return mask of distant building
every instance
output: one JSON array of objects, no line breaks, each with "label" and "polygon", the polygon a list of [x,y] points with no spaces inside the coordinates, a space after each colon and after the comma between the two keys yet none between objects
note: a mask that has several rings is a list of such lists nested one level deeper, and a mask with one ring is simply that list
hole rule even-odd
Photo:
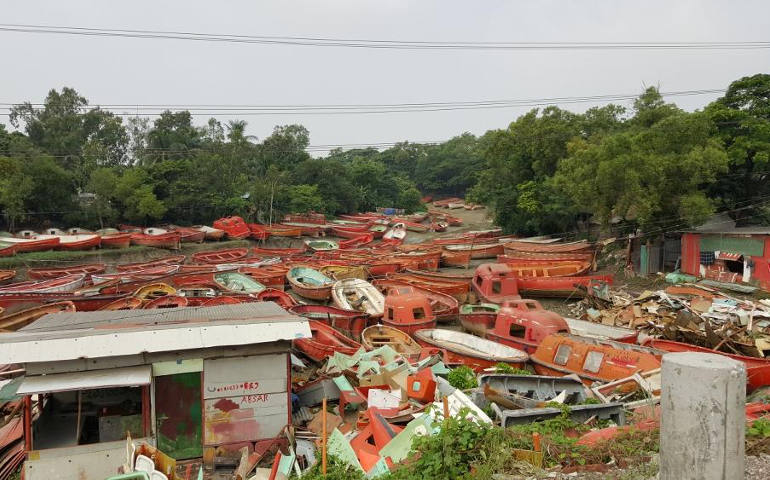
[{"label": "distant building", "polygon": [[[308,323],[270,302],[262,302],[199,308],[61,313],[47,315],[16,332],[0,335],[0,364],[21,364],[27,373],[17,392],[25,397],[25,439],[28,458],[24,466],[25,480],[103,479],[115,474],[126,458],[126,432],[131,432],[132,438],[149,443],[177,460],[203,457],[206,450],[213,459],[213,449],[223,445],[246,445],[278,436],[291,419],[290,340],[310,336]],[[38,403],[37,413],[33,419],[32,403]]]},{"label": "distant building", "polygon": [[697,228],[682,233],[681,242],[681,272],[718,281],[732,282],[755,283],[765,290],[770,289],[770,227],[736,227],[734,221],[725,214],[715,216],[705,224]]}]

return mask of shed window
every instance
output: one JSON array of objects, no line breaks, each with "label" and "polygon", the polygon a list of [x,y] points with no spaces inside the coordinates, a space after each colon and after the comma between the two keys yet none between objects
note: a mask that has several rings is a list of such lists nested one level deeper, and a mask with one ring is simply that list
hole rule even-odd
[{"label": "shed window", "polygon": [[561,365],[566,365],[567,362],[571,353],[571,347],[565,344],[561,344],[557,349],[556,354],[554,358],[554,363]]},{"label": "shed window", "polygon": [[394,316],[393,308],[388,308],[387,311],[387,318],[391,320],[395,317]]},{"label": "shed window", "polygon": [[413,315],[414,319],[424,319],[425,317],[425,312],[423,308],[422,307],[418,307],[413,309]]},{"label": "shed window", "polygon": [[525,336],[526,328],[520,325],[513,323],[511,323],[509,331],[509,335],[512,337],[520,338],[524,338]]},{"label": "shed window", "polygon": [[589,372],[596,373],[600,370],[604,355],[602,352],[594,351],[590,351],[586,356],[583,366],[583,370]]},{"label": "shed window", "polygon": [[500,294],[501,292],[501,282],[500,280],[496,280],[492,282],[492,292],[496,294]]}]

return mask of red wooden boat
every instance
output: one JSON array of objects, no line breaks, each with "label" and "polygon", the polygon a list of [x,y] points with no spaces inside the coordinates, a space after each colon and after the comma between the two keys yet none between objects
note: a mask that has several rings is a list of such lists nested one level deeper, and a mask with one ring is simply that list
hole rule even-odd
[{"label": "red wooden boat", "polygon": [[510,250],[503,255],[497,255],[497,263],[507,263],[512,260],[523,259],[537,260],[554,261],[587,261],[592,262],[594,261],[595,253],[590,251],[586,252],[549,253],[536,253],[512,251]]},{"label": "red wooden boat", "polygon": [[201,243],[205,241],[206,236],[205,232],[195,228],[175,226],[171,228],[171,232],[177,232],[181,234],[180,241],[183,243]]},{"label": "red wooden boat", "polygon": [[109,311],[122,310],[132,310],[141,308],[143,303],[141,299],[131,296],[127,296],[111,302],[103,306],[99,310]]},{"label": "red wooden boat", "polygon": [[138,226],[131,225],[125,224],[118,224],[118,230],[122,231],[135,233],[136,232],[142,232],[143,228]]},{"label": "red wooden boat", "polygon": [[442,252],[439,248],[434,250],[424,251],[416,250],[392,255],[392,259],[401,262],[404,268],[411,268],[421,270],[438,270],[439,265],[441,260]]},{"label": "red wooden boat", "polygon": [[383,324],[400,330],[410,335],[421,329],[430,328],[435,328],[436,324],[436,318],[432,310],[430,300],[427,296],[421,293],[417,292],[414,288],[401,286],[389,289],[385,297],[384,312],[382,319]]},{"label": "red wooden boat", "polygon": [[0,294],[17,293],[58,293],[71,292],[81,287],[85,280],[86,274],[75,274],[47,280],[31,281],[14,283],[6,286],[0,287]]},{"label": "red wooden boat", "polygon": [[196,262],[210,264],[218,264],[234,262],[241,260],[247,257],[249,252],[247,248],[235,248],[229,249],[197,252],[192,255],[192,259]]},{"label": "red wooden boat", "polygon": [[312,336],[311,338],[307,338],[297,339],[293,341],[294,347],[316,362],[321,362],[330,356],[337,352],[349,355],[353,355],[359,348],[363,348],[361,344],[349,338],[338,332],[333,328],[320,321],[310,320],[309,324]]},{"label": "red wooden boat", "polygon": [[282,265],[268,265],[270,266],[254,267],[239,267],[237,272],[248,275],[266,286],[273,289],[284,290],[286,282],[286,274],[290,268]]},{"label": "red wooden boat", "polygon": [[328,229],[326,226],[322,225],[313,224],[295,223],[283,223],[279,226],[287,228],[299,228],[301,236],[305,236],[316,237],[325,236]]},{"label": "red wooden boat", "polygon": [[292,307],[297,305],[297,301],[289,294],[282,290],[269,288],[257,294],[256,297],[259,301],[265,301],[274,302],[286,310],[290,309]]},{"label": "red wooden boat", "polygon": [[660,368],[662,351],[625,343],[592,339],[561,334],[553,334],[544,338],[530,358],[537,373],[541,375],[558,376],[576,374],[588,385],[595,381],[608,382],[628,377],[638,372],[646,372]]},{"label": "red wooden boat", "polygon": [[16,247],[14,244],[6,243],[1,242],[6,237],[0,237],[0,257],[8,257],[12,256],[16,254]]},{"label": "red wooden boat", "polygon": [[106,264],[86,264],[84,265],[80,265],[56,268],[31,268],[27,270],[27,277],[31,279],[38,280],[51,279],[61,277],[67,275],[80,274],[96,274],[106,272]]},{"label": "red wooden boat", "polygon": [[461,282],[470,284],[475,273],[466,271],[455,273],[449,273],[433,271],[417,270],[409,268],[404,272],[429,280],[457,282]]},{"label": "red wooden boat", "polygon": [[556,333],[571,333],[568,325],[563,317],[554,312],[544,309],[540,303],[535,300],[515,300],[503,303],[496,317],[494,327],[486,331],[486,338],[493,341],[519,349],[531,354],[535,351],[543,339],[549,335]]},{"label": "red wooden boat", "polygon": [[483,302],[499,304],[509,300],[516,300],[520,298],[518,286],[518,279],[512,269],[505,264],[487,263],[483,263],[476,268],[471,285],[477,297]]},{"label": "red wooden boat", "polygon": [[520,241],[512,241],[505,244],[504,248],[506,253],[510,251],[537,253],[557,253],[580,252],[584,252],[593,250],[594,246],[585,240],[580,241],[564,243],[539,243]]},{"label": "red wooden boat", "polygon": [[54,292],[52,293],[6,293],[0,294],[0,307],[4,308],[6,314],[28,308],[39,306],[53,302],[70,301],[75,305],[77,311],[95,311],[112,302],[126,296],[126,293],[108,292],[104,294],[90,295],[81,295],[68,292]]},{"label": "red wooden boat", "polygon": [[336,237],[350,239],[358,237],[367,233],[368,233],[369,224],[364,224],[359,227],[336,225],[331,227],[331,234]]},{"label": "red wooden boat", "polygon": [[110,274],[92,274],[92,280],[97,283],[108,282],[113,280],[117,280],[124,283],[155,280],[163,277],[177,273],[179,269],[179,265],[161,265],[132,271],[119,272]]},{"label": "red wooden boat", "polygon": [[60,238],[57,236],[47,236],[43,238],[26,238],[4,237],[0,237],[0,241],[4,244],[12,244],[16,253],[20,253],[51,250],[57,248],[60,243]]},{"label": "red wooden boat", "polygon": [[519,294],[532,297],[581,297],[585,295],[585,290],[589,285],[601,282],[612,284],[613,279],[613,275],[593,275],[589,276],[557,277],[538,278],[530,277],[517,279]]},{"label": "red wooden boat", "polygon": [[99,247],[101,243],[101,236],[94,234],[83,234],[79,235],[58,235],[60,242],[57,248],[60,250],[66,250],[73,251],[94,249]]},{"label": "red wooden boat", "polygon": [[101,247],[106,248],[116,248],[120,249],[129,247],[131,242],[131,233],[116,233],[112,234],[106,234],[101,236]]},{"label": "red wooden boat", "polygon": [[186,307],[189,303],[187,298],[182,296],[174,295],[165,295],[167,296],[162,296],[155,299],[151,300],[144,305],[142,309],[178,308],[181,307]]},{"label": "red wooden boat", "polygon": [[468,282],[462,282],[446,280],[430,279],[424,278],[416,275],[399,273],[399,274],[390,274],[387,278],[422,288],[428,289],[454,297],[458,302],[463,303],[467,301],[470,288]]},{"label": "red wooden boat", "polygon": [[144,262],[130,263],[117,265],[115,268],[119,271],[135,271],[149,268],[164,265],[179,265],[184,263],[186,256],[184,255],[173,255],[159,258]]},{"label": "red wooden boat", "polygon": [[580,261],[558,261],[539,259],[513,258],[509,258],[504,264],[508,266],[517,277],[545,277],[568,276],[577,276],[585,274],[592,267],[592,262],[588,260]]},{"label": "red wooden boat", "polygon": [[446,250],[441,253],[441,265],[447,267],[461,267],[466,268],[470,265],[471,257],[471,252],[460,252],[446,251]]},{"label": "red wooden boat", "polygon": [[644,346],[667,352],[691,352],[708,353],[722,355],[744,363],[746,367],[747,377],[747,385],[750,391],[760,387],[770,385],[770,360],[763,358],[752,357],[727,353],[685,343],[649,337],[643,343]]},{"label": "red wooden boat", "polygon": [[190,228],[192,228],[204,232],[205,240],[212,241],[219,241],[225,236],[226,232],[223,230],[203,225],[195,225]]},{"label": "red wooden boat", "polygon": [[131,242],[133,245],[154,247],[155,248],[164,248],[174,250],[180,249],[181,239],[181,234],[178,232],[169,232],[152,235],[143,233],[131,233]]},{"label": "red wooden boat", "polygon": [[326,225],[326,218],[323,213],[310,212],[306,213],[298,213],[286,214],[283,219],[284,223],[302,223],[307,224]]},{"label": "red wooden boat", "polygon": [[228,238],[235,239],[243,239],[248,237],[251,235],[251,231],[242,217],[234,216],[232,217],[221,218],[213,222],[213,227],[225,231]]},{"label": "red wooden boat", "polygon": [[286,273],[286,277],[292,289],[292,291],[301,296],[313,300],[328,300],[331,296],[331,288],[333,284],[333,280],[327,277],[316,270],[306,266],[298,266],[292,268]]},{"label": "red wooden boat", "polygon": [[16,276],[16,271],[14,270],[0,270],[0,283],[2,283],[8,281],[12,279]]},{"label": "red wooden boat", "polygon": [[526,363],[529,357],[526,353],[520,350],[472,335],[456,331],[440,329],[424,329],[416,332],[413,336],[418,343],[425,347],[438,349],[444,353],[444,360],[447,366],[453,367],[464,365],[471,367],[476,372],[492,367],[499,363],[504,363],[521,369]]},{"label": "red wooden boat", "polygon": [[433,314],[438,322],[443,323],[452,323],[458,318],[459,306],[458,300],[450,295],[419,287],[395,280],[385,279],[377,279],[371,282],[386,294],[392,288],[412,288],[415,292],[426,296],[429,300]]},{"label": "red wooden boat", "polygon": [[498,243],[490,244],[472,244],[446,245],[442,246],[446,251],[454,253],[463,252],[468,252],[471,254],[471,258],[476,259],[494,258],[503,253],[504,249],[503,245]]},{"label": "red wooden boat", "polygon": [[277,224],[269,225],[265,225],[253,223],[248,223],[248,227],[252,233],[257,235],[257,238],[262,239],[261,236],[266,232],[269,236],[282,237],[294,237],[299,238],[302,234],[302,227],[288,226]]},{"label": "red wooden boat", "polygon": [[43,316],[50,313],[71,312],[75,312],[75,306],[72,302],[64,301],[63,302],[51,303],[44,305],[31,308],[13,313],[0,317],[0,332],[15,331],[33,322]]},{"label": "red wooden boat", "polygon": [[374,234],[368,233],[351,239],[338,242],[339,248],[344,250],[357,248],[363,245],[371,243],[374,238]]},{"label": "red wooden boat", "polygon": [[288,308],[290,312],[306,318],[322,322],[332,327],[341,332],[350,338],[357,340],[361,338],[361,332],[372,323],[369,315],[361,312],[342,309],[333,306],[319,305],[309,305],[298,305]]},{"label": "red wooden boat", "polygon": [[251,249],[254,255],[266,257],[280,257],[299,256],[305,254],[305,248],[273,248],[255,247]]}]

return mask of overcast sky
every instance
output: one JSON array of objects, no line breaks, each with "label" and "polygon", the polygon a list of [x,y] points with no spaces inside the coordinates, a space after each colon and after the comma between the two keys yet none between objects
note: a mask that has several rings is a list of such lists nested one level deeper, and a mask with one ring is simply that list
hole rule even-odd
[{"label": "overcast sky", "polygon": [[[215,43],[174,40],[90,37],[1,32],[0,102],[42,101],[49,89],[72,86],[93,104],[375,104],[541,98],[635,93],[652,84],[665,91],[723,88],[741,76],[770,71],[770,49],[706,51],[606,51],[417,51]],[[770,41],[770,1],[558,1],[340,0],[156,1],[106,2],[102,0],[28,1],[3,3],[0,23],[175,31],[248,35],[271,35],[430,41],[582,42]],[[309,129],[313,145],[444,140],[466,131],[476,134],[504,126],[531,107],[501,109],[356,115],[294,115],[248,116],[248,133],[263,139],[276,124],[301,123]],[[677,104],[689,110],[702,107],[716,95],[676,98]],[[565,107],[580,112],[593,104],[578,104]]]}]

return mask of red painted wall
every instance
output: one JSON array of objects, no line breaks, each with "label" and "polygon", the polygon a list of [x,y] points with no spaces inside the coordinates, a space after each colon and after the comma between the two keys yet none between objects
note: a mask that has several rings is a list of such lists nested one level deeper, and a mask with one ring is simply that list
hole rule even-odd
[{"label": "red painted wall", "polygon": [[681,242],[681,272],[692,275],[699,275],[700,258],[699,235],[691,233],[686,233],[682,235]]}]

